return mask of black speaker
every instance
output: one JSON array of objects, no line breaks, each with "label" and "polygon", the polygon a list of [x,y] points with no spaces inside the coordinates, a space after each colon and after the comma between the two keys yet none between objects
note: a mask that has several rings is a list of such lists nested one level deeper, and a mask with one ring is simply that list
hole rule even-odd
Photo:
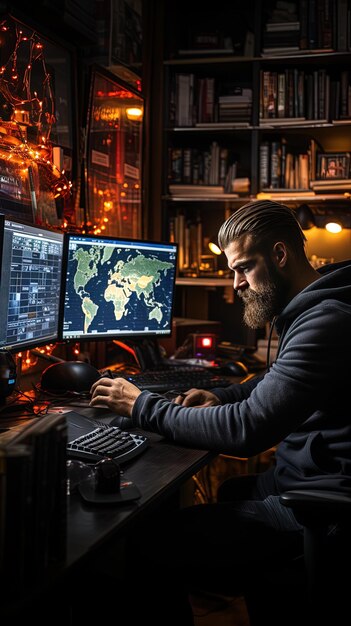
[{"label": "black speaker", "polygon": [[16,383],[16,366],[15,361],[13,357],[10,352],[6,351],[0,351],[0,402],[9,395],[10,395],[15,387]]}]

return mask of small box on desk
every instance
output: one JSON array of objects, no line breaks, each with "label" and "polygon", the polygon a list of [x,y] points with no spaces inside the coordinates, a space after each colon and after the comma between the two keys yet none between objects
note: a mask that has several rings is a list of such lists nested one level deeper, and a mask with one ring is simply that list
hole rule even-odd
[{"label": "small box on desk", "polygon": [[159,344],[163,347],[166,352],[167,357],[173,356],[177,348],[179,348],[190,334],[199,334],[203,335],[207,333],[219,337],[221,332],[221,323],[218,321],[212,321],[199,319],[183,318],[175,317],[173,320],[173,328],[171,337],[159,339]]}]

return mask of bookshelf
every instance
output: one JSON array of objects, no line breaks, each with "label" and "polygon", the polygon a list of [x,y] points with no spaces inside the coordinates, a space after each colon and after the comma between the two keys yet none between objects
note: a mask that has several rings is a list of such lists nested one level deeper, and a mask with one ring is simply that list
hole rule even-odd
[{"label": "bookshelf", "polygon": [[[206,241],[235,208],[250,200],[265,197],[283,201],[296,209],[302,204],[350,212],[351,94],[351,40],[348,28],[351,12],[350,3],[343,0],[301,0],[282,4],[269,0],[249,0],[245,3],[221,3],[215,12],[196,0],[190,4],[181,0],[165,3],[164,55],[163,59],[164,83],[162,214],[163,236],[177,239],[181,249],[178,282],[197,277],[202,285],[207,279],[201,268],[201,256],[207,256]],[[332,164],[330,176],[324,174],[321,164],[323,160]],[[219,278],[225,269],[217,259]],[[341,165],[337,175],[333,155]]]},{"label": "bookshelf", "polygon": [[[237,343],[246,341],[238,298],[229,304],[228,295],[232,287],[221,283],[229,279],[224,254],[215,260],[217,275],[208,270],[208,242],[226,218],[242,204],[263,197],[280,200],[297,209],[304,203],[316,210],[321,221],[323,210],[350,212],[349,179],[329,185],[309,170],[305,173],[303,187],[296,180],[293,188],[282,185],[282,178],[272,184],[269,170],[266,183],[261,182],[261,151],[268,148],[268,169],[270,167],[272,143],[284,152],[295,166],[302,161],[305,169],[314,154],[314,168],[318,163],[318,154],[351,152],[350,116],[334,112],[337,106],[337,93],[350,88],[349,72],[351,56],[349,36],[340,17],[346,9],[345,24],[349,23],[349,2],[335,0],[298,0],[293,4],[299,17],[291,19],[293,36],[281,19],[266,29],[277,5],[276,0],[248,0],[244,3],[217,3],[215,7],[207,7],[198,0],[162,0],[157,7],[148,17],[149,32],[145,40],[147,50],[144,81],[149,113],[148,132],[151,156],[146,197],[153,218],[144,223],[148,238],[181,239],[183,266],[179,268],[176,291],[175,316],[222,321],[224,338]],[[285,74],[285,81],[301,84],[302,78],[317,92],[318,80],[334,96],[320,105],[316,116],[307,111],[305,94],[305,110],[300,108],[286,114],[285,105],[291,96],[285,95],[284,116],[280,98],[280,109],[263,116],[263,71],[270,77]],[[349,228],[338,236],[339,253],[332,253],[322,228],[309,230],[310,252],[319,258],[346,257],[350,244]],[[218,162],[218,179],[204,178],[200,186],[197,182],[205,167],[209,175],[209,155]],[[205,271],[198,269],[203,255]],[[192,97],[192,115],[188,105]],[[185,241],[190,247],[184,254]]]}]

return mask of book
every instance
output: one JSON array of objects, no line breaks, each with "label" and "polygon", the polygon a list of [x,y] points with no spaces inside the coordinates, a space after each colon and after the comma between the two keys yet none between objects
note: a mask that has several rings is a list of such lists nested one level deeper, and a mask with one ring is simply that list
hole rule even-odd
[{"label": "book", "polygon": [[316,195],[313,191],[309,191],[296,189],[291,189],[277,188],[275,189],[264,189],[259,193],[257,195],[257,199],[261,200],[266,199],[270,199],[291,200],[296,199],[300,200],[304,198],[309,199],[316,197]]},{"label": "book", "polygon": [[284,31],[299,31],[300,29],[300,22],[298,21],[291,21],[289,22],[267,22],[265,28],[267,32],[272,31],[270,32],[277,31],[279,32]]},{"label": "book", "polygon": [[[234,199],[239,197],[239,193],[233,192],[229,189],[228,191],[221,186],[211,185],[212,186],[202,185],[189,185],[188,187],[180,185],[181,189],[177,190],[178,185],[170,185],[169,190],[170,194],[176,198],[190,198],[193,200],[205,198],[208,200],[222,198]],[[178,257],[179,259],[179,252]]]},{"label": "book", "polygon": [[212,129],[227,129],[246,128],[250,128],[250,124],[249,122],[231,121],[229,122],[225,122],[203,123],[196,123],[195,126],[197,128],[201,128],[209,130]]},{"label": "book", "polygon": [[194,195],[220,195],[224,194],[224,189],[223,185],[195,185],[179,184],[175,185],[171,184],[169,187],[169,192],[173,195],[183,196]]},{"label": "book", "polygon": [[262,118],[260,121],[260,126],[263,127],[286,126],[311,126],[315,125],[319,127],[324,124],[326,125],[330,125],[327,119],[308,119],[301,117],[297,118],[274,118],[266,119]]},{"label": "book", "polygon": [[310,187],[315,190],[323,189],[324,190],[342,189],[349,190],[351,187],[351,179],[337,179],[327,178],[329,179],[311,180],[310,183]]},{"label": "book", "polygon": [[268,141],[265,141],[260,144],[260,147],[259,174],[260,186],[261,189],[268,187],[270,178],[269,179],[270,169],[270,145]]},{"label": "book", "polygon": [[191,48],[193,49],[179,49],[178,52],[179,55],[184,56],[188,55],[191,56],[213,56],[226,54],[229,55],[233,55],[233,48],[222,48],[212,49],[208,48],[204,49],[197,49]]},{"label": "book", "polygon": [[[270,48],[264,49],[261,54],[262,57],[281,56],[289,57],[293,57],[306,54],[306,49],[295,48],[294,46],[290,47]],[[329,53],[334,52],[333,48],[323,49],[317,48],[314,49],[309,49],[307,54],[320,55],[325,55]]]}]

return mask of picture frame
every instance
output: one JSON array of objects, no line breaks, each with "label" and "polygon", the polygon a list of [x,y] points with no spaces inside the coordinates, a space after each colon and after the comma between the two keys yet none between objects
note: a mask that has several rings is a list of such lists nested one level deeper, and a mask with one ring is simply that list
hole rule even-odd
[{"label": "picture frame", "polygon": [[321,153],[317,155],[317,174],[316,178],[319,180],[327,180],[348,179],[350,171],[350,152],[340,152],[338,153]]}]

